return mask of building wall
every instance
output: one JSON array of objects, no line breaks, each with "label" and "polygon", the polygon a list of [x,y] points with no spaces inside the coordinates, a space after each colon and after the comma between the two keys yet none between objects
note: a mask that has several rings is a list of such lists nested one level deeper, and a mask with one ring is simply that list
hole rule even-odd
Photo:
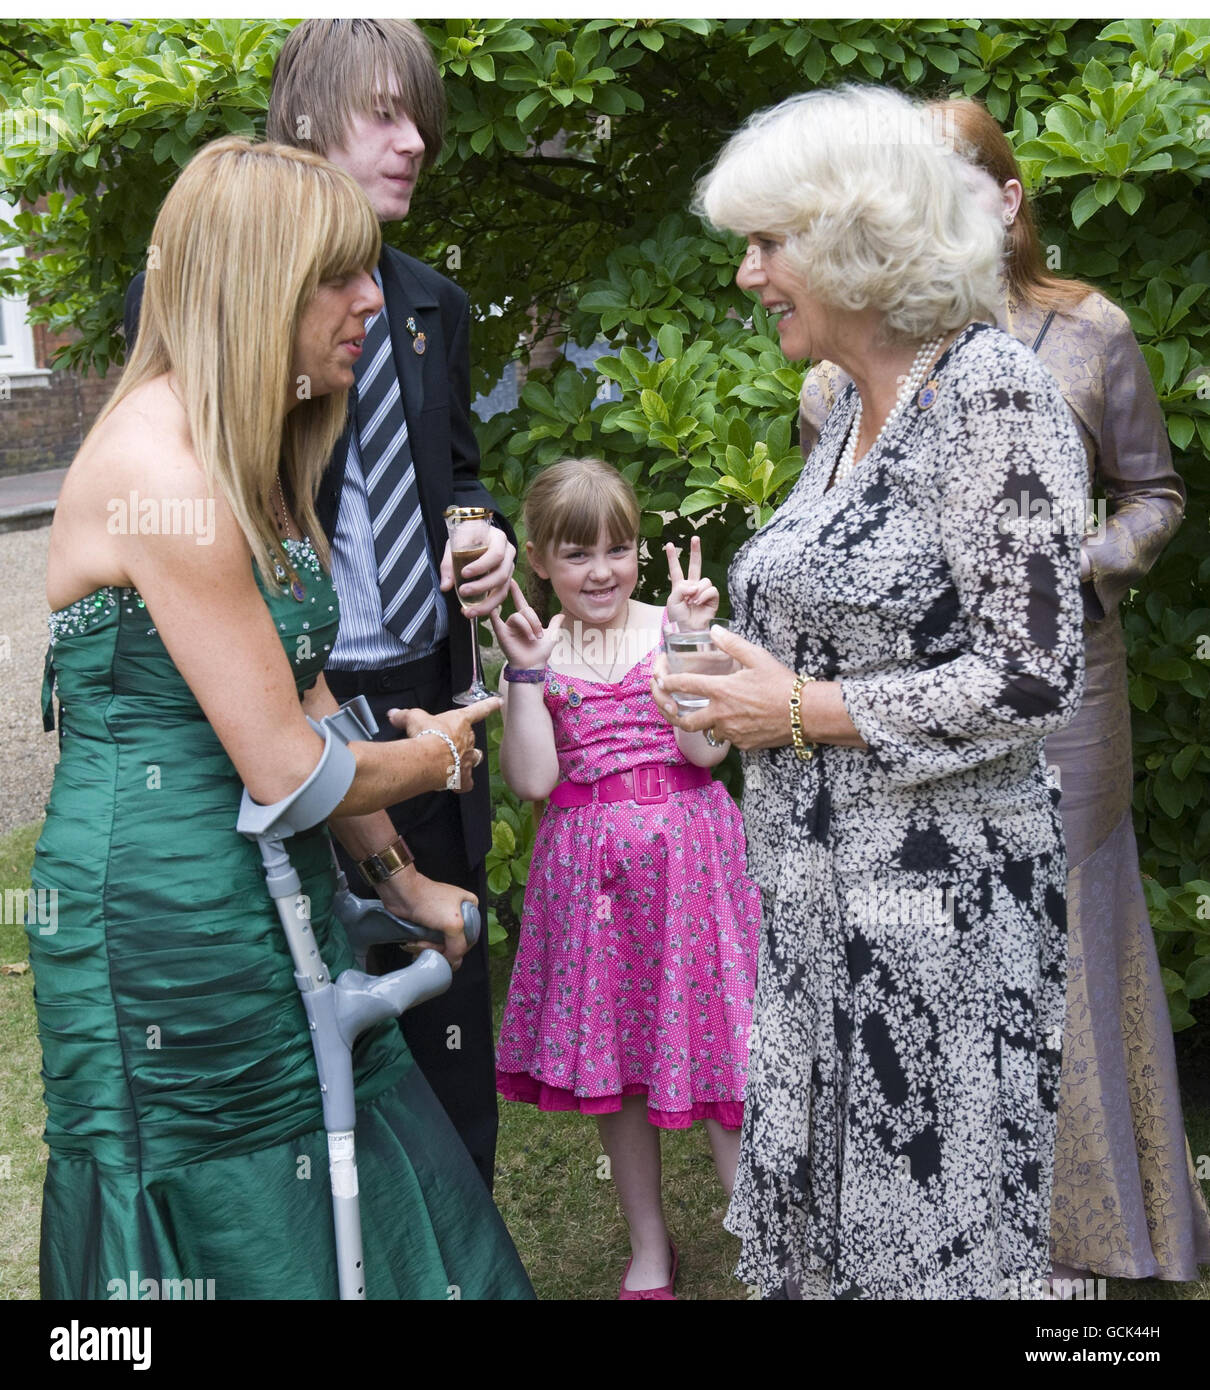
[{"label": "building wall", "polygon": [[[106,377],[84,376],[74,371],[49,371],[51,360],[60,346],[70,340],[70,335],[51,335],[43,325],[27,326],[23,300],[5,300],[4,309],[5,332],[0,336],[5,345],[0,353],[0,477],[68,466],[119,377],[119,369],[112,369]],[[9,218],[13,213],[13,205],[0,201],[0,217]],[[18,253],[7,250],[3,258],[9,262]],[[41,199],[35,206],[41,210],[46,205]]]},{"label": "building wall", "polygon": [[[106,377],[84,376],[74,371],[54,371],[48,376],[26,377],[17,374],[10,378],[6,387],[0,381],[0,477],[68,466],[117,381],[120,369],[114,369]],[[52,338],[41,325],[34,330],[36,366],[46,368],[61,338]]]}]

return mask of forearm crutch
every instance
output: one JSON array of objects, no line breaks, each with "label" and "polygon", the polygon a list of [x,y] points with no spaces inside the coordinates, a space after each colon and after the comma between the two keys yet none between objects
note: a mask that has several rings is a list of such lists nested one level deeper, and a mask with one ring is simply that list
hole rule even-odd
[{"label": "forearm crutch", "polygon": [[[309,906],[282,841],[324,822],[344,797],[355,775],[355,759],[347,743],[370,739],[378,728],[365,697],[358,696],[320,721],[308,720],[325,741],[318,766],[295,792],[270,806],[258,805],[245,788],[236,830],[255,840],[261,852],[269,893],[275,902],[293,960],[295,977],[309,1024],[317,1068],[328,1149],[340,1296],[343,1301],[366,1298],[355,1147],[355,1098],[351,1048],[364,1030],[444,992],[453,978],[449,961],[436,951],[422,951],[413,964],[378,978],[350,968],[332,982],[311,930]],[[368,945],[391,942],[444,944],[444,934],[398,919],[379,904],[353,896],[338,865],[333,912],[346,928],[358,965],[364,965]],[[468,943],[474,944],[479,932],[479,914],[473,903],[465,902],[463,916]]]}]

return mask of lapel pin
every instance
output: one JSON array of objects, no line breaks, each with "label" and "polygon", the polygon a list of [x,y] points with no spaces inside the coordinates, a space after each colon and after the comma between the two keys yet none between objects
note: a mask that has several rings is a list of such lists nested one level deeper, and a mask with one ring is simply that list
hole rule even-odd
[{"label": "lapel pin", "polygon": [[410,316],[405,320],[405,325],[413,340],[412,344],[414,352],[418,355],[424,355],[427,345],[426,336],[423,331],[419,331],[414,317]]}]

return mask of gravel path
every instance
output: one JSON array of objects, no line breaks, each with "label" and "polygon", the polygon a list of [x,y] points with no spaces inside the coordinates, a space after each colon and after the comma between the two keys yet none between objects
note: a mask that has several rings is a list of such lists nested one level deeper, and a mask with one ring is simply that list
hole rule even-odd
[{"label": "gravel path", "polygon": [[47,640],[48,607],[45,597],[45,577],[50,528],[46,526],[37,529],[0,533],[0,770],[0,835],[43,818],[57,759],[57,737],[43,732],[40,711],[40,691]]}]

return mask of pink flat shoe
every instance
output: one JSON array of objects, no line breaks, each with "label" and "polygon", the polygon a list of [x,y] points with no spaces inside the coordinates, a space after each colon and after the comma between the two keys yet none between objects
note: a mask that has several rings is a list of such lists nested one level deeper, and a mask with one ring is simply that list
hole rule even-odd
[{"label": "pink flat shoe", "polygon": [[672,1259],[670,1281],[662,1287],[640,1290],[631,1290],[626,1288],[626,1280],[632,1264],[632,1259],[628,1260],[620,1286],[618,1298],[624,1301],[676,1301],[676,1295],[674,1291],[679,1260],[676,1243],[670,1242]]}]

